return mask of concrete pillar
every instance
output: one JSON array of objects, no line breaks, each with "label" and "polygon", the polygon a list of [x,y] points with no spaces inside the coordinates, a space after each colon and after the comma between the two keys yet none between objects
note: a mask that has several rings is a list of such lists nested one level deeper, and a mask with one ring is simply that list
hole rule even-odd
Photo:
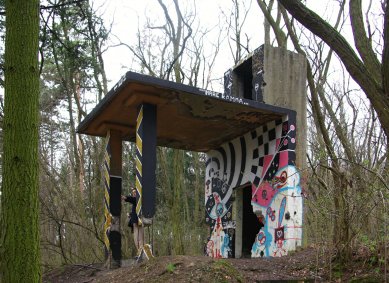
[{"label": "concrete pillar", "polygon": [[111,130],[110,133],[109,146],[111,154],[110,167],[110,181],[109,200],[109,204],[111,217],[111,222],[109,236],[110,248],[112,255],[111,269],[112,268],[120,267],[121,257],[121,239],[120,226],[121,204],[122,182],[122,143],[121,132],[116,130]]},{"label": "concrete pillar", "polygon": [[306,168],[307,126],[307,109],[306,86],[306,75],[307,65],[306,58],[302,55],[289,51],[283,48],[264,45],[264,76],[263,91],[263,102],[267,104],[283,107],[296,111],[297,114],[296,119],[296,167],[301,170]]},{"label": "concrete pillar", "polygon": [[243,189],[237,187],[234,191],[235,199],[233,203],[233,219],[235,222],[235,248],[234,246],[235,253],[234,257],[237,258],[241,258],[242,256],[242,241],[243,219]]},{"label": "concrete pillar", "polygon": [[[296,131],[295,136],[295,169],[289,167],[288,171],[296,170],[295,173],[288,172],[289,179],[288,183],[298,182],[301,189],[305,187],[306,173],[307,164],[306,160],[307,144],[307,103],[306,84],[307,62],[305,56],[289,51],[283,48],[264,45],[264,74],[263,97],[264,103],[282,107],[296,111],[295,126]],[[303,218],[302,205],[303,194],[297,195],[292,195],[288,196],[285,211],[290,214],[288,223],[293,223],[293,227],[302,227]],[[301,238],[301,229],[296,229],[287,237],[294,238]],[[294,244],[301,247],[301,240],[296,240]],[[290,128],[294,119],[288,118]],[[292,250],[297,247],[288,245],[287,249]],[[295,178],[298,174],[299,178]]]},{"label": "concrete pillar", "polygon": [[104,214],[105,218],[104,231],[104,240],[106,256],[106,263],[107,267],[112,268],[120,267],[121,257],[121,242],[120,225],[121,203],[122,179],[122,145],[121,132],[113,130],[108,130],[107,132],[104,156],[103,167],[104,191]]}]

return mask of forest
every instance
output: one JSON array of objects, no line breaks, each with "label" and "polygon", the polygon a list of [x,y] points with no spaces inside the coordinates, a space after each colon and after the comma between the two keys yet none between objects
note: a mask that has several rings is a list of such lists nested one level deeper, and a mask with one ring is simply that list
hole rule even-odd
[{"label": "forest", "polygon": [[[0,282],[41,282],[42,274],[54,268],[70,264],[104,262],[104,182],[102,170],[105,139],[77,134],[77,126],[108,92],[125,72],[132,71],[171,81],[218,92],[223,86],[223,72],[235,65],[262,44],[284,48],[307,57],[307,137],[306,168],[297,168],[303,177],[304,213],[303,247],[313,247],[331,262],[328,268],[339,268],[358,258],[387,277],[389,238],[388,137],[389,133],[389,6],[386,0],[328,0],[317,6],[316,1],[282,0],[242,0],[218,1],[215,10],[204,16],[204,1],[156,0],[136,8],[135,1],[128,1],[139,16],[116,23],[114,14],[108,15],[109,5],[103,1],[83,0],[33,0],[22,4],[7,0],[0,2],[0,127],[1,160],[0,219]],[[146,229],[145,239],[152,244],[154,256],[177,255],[203,255],[209,231],[205,222],[204,181],[206,154],[202,153],[157,147],[157,184],[156,213],[152,225]],[[123,194],[128,195],[135,182],[135,144],[123,141]],[[122,205],[122,258],[131,258],[137,254],[126,221],[126,214],[131,207]],[[113,75],[111,57],[115,52],[120,62]],[[114,33],[117,24],[129,32],[118,35]],[[212,26],[205,18],[211,14],[216,20]]]}]

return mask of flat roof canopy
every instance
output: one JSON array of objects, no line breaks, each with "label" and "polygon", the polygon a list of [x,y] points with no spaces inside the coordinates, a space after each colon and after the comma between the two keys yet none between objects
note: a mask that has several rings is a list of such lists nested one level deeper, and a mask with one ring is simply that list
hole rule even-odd
[{"label": "flat roof canopy", "polygon": [[168,81],[132,72],[128,72],[85,118],[78,127],[77,132],[88,135],[105,137],[108,129],[121,130],[123,140],[135,141],[136,121],[138,106],[143,103],[148,103],[156,105],[157,111],[157,145],[181,149],[204,152],[217,148],[222,144],[246,133],[268,122],[282,118],[286,114],[293,112],[291,110],[273,106],[251,100],[229,96],[219,93]]}]

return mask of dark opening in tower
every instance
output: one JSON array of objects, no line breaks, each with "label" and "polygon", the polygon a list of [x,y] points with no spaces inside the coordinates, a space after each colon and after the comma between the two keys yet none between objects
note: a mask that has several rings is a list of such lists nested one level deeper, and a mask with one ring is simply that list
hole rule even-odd
[{"label": "dark opening in tower", "polygon": [[254,243],[257,235],[260,229],[259,221],[256,215],[254,214],[253,209],[251,204],[252,194],[251,184],[247,184],[242,186],[235,189],[234,206],[236,206],[234,210],[234,219],[236,222],[236,230],[234,242],[234,258],[251,258],[251,250]]},{"label": "dark opening in tower", "polygon": [[238,87],[238,96],[247,99],[253,99],[253,88],[252,81],[253,83],[252,62],[252,57],[250,57],[234,69],[233,72],[235,73]]}]

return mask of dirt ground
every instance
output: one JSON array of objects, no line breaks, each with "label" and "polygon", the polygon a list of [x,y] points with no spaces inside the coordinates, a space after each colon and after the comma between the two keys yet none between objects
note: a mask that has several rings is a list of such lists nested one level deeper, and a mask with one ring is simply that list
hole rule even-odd
[{"label": "dirt ground", "polygon": [[102,264],[82,264],[66,266],[56,269],[44,275],[43,282],[69,282],[73,283],[90,282],[196,282],[324,282],[389,282],[389,277],[385,280],[383,268],[372,266],[366,259],[362,259],[356,255],[354,260],[341,270],[335,268],[325,253],[319,253],[315,248],[307,248],[287,256],[278,258],[236,259],[214,259],[203,256],[163,256],[139,263],[131,264],[131,260],[125,262],[127,266],[112,270],[104,269]]}]

